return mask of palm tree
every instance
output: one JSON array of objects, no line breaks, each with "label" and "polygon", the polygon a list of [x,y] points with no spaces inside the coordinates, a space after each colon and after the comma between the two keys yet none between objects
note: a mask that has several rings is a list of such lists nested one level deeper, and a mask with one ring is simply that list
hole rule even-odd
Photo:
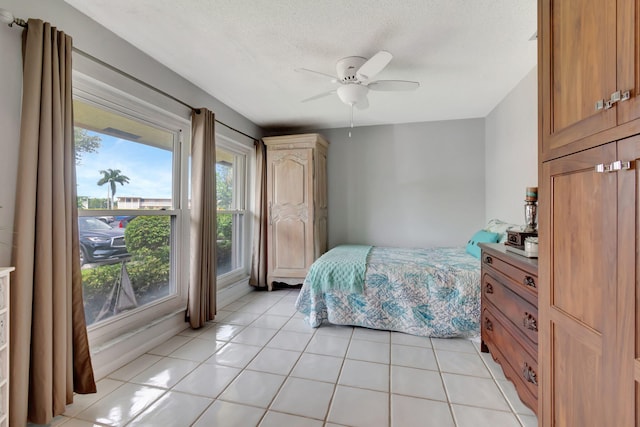
[{"label": "palm tree", "polygon": [[101,186],[108,183],[108,197],[109,209],[112,209],[113,201],[116,191],[116,182],[123,186],[125,183],[129,183],[129,177],[122,175],[120,169],[108,169],[99,171],[103,176],[97,183],[97,185]]}]

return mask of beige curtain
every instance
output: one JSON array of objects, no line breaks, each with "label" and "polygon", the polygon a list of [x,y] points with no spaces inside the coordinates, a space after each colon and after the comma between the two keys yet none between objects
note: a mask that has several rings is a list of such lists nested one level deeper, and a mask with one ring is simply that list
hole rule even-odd
[{"label": "beige curtain", "polygon": [[192,328],[198,328],[202,326],[209,320],[213,320],[216,313],[216,179],[215,171],[216,163],[215,136],[215,117],[212,112],[203,108],[192,112],[191,178],[191,190],[190,261],[190,278],[187,311],[186,316]]},{"label": "beige curtain", "polygon": [[271,291],[271,284],[267,284],[267,229],[268,225],[267,198],[267,178],[266,147],[262,139],[255,142],[256,158],[256,174],[255,211],[253,225],[254,229],[251,271],[249,284],[256,287],[261,288],[267,287]]},{"label": "beige curtain", "polygon": [[11,340],[10,363],[10,426],[25,426],[28,420],[40,424],[49,423],[53,417],[65,411],[65,405],[73,402],[73,392],[86,393],[96,392],[86,331],[79,260],[73,130],[71,67],[72,38],[43,21],[30,19],[23,35],[23,89],[18,177],[15,212],[13,262],[16,269],[12,278],[10,332]]}]

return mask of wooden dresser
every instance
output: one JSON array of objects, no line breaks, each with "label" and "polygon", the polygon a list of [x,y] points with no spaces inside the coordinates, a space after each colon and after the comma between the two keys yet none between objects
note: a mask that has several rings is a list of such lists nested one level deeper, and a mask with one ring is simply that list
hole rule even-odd
[{"label": "wooden dresser", "polygon": [[537,295],[538,271],[537,260],[528,258],[506,251],[503,244],[480,244],[482,251],[481,284],[482,288],[481,311],[481,351],[490,352],[494,360],[502,366],[505,376],[513,382],[522,401],[536,413],[538,408],[538,394],[539,382],[537,356],[538,348],[538,299]]}]

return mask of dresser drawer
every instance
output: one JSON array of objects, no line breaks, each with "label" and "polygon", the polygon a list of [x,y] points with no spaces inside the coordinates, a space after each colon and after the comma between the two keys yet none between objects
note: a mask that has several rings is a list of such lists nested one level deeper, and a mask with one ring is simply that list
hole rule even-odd
[{"label": "dresser drawer", "polygon": [[532,342],[534,349],[537,348],[538,340],[538,312],[536,307],[511,290],[490,274],[484,273],[482,277],[482,302],[487,301],[494,305],[518,330]]},{"label": "dresser drawer", "polygon": [[515,284],[537,298],[537,275],[529,273],[493,255],[483,252],[482,255],[482,265],[483,269],[498,271],[503,274]]},{"label": "dresser drawer", "polygon": [[[520,390],[523,386],[537,401],[538,393],[538,367],[536,358],[529,353],[510,332],[508,328],[504,326],[505,319],[498,313],[494,313],[488,307],[482,310],[482,325],[483,339],[495,358],[494,350],[503,355],[505,360],[500,361],[507,375],[507,369],[513,374],[506,376],[515,383],[517,390]],[[505,363],[509,365],[509,370],[504,365]]]}]

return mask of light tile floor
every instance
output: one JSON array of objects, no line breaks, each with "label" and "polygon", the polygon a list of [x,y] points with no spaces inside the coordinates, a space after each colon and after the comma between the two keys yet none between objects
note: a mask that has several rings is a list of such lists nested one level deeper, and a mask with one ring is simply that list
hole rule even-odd
[{"label": "light tile floor", "polygon": [[463,339],[433,339],[383,331],[326,325],[316,329],[309,328],[294,308],[298,290],[278,290],[273,292],[254,292],[219,310],[216,321],[199,330],[187,329],[98,382],[98,393],[93,395],[77,395],[65,414],[56,418],[51,425],[69,427],[104,426],[218,426],[233,427],[376,426],[397,427],[428,426],[489,427],[537,426],[537,418],[519,399],[514,388],[488,354],[480,353],[478,343]]}]

